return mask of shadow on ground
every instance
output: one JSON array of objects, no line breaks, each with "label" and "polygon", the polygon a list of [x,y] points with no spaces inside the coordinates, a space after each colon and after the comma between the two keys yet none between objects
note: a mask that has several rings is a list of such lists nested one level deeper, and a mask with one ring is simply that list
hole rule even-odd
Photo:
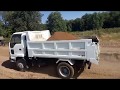
[{"label": "shadow on ground", "polygon": [[10,60],[5,60],[2,64],[3,67],[10,69],[16,69],[15,63],[11,63]]},{"label": "shadow on ground", "polygon": [[[54,65],[46,65],[48,66],[36,67],[32,67],[26,70],[27,72],[24,73],[30,72],[37,73],[39,73],[46,74],[50,76],[58,78],[56,71],[56,66]],[[5,60],[2,64],[3,67],[10,69],[16,70],[17,72],[17,69],[15,63],[10,62],[10,60]]]},{"label": "shadow on ground", "polygon": [[[57,70],[56,65],[52,64],[54,65],[48,65],[40,67],[35,67],[35,66],[28,69],[26,70],[28,71],[24,73],[27,74],[27,72],[40,73],[49,75],[50,76],[58,78],[57,72],[56,68]],[[10,60],[5,60],[2,64],[2,66],[9,69],[13,69],[17,71],[17,69],[15,63],[10,62]],[[83,68],[82,70],[79,71],[81,72],[77,72],[74,77],[76,80],[77,78],[76,77],[80,76],[81,74],[84,70]]]},{"label": "shadow on ground", "polygon": [[58,78],[56,71],[57,71],[56,68],[56,66],[54,65],[46,65],[48,66],[37,67],[33,67],[28,70],[28,71],[38,73],[46,74],[50,76]]}]

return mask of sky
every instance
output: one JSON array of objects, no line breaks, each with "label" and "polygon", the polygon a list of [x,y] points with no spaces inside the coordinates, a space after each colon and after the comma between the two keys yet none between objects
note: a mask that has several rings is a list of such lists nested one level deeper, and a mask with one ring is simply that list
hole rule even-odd
[{"label": "sky", "polygon": [[[63,19],[69,20],[73,19],[80,18],[87,13],[90,14],[91,14],[95,12],[103,12],[101,11],[59,11],[62,15]],[[39,11],[43,14],[42,19],[42,23],[45,23],[47,19],[48,15],[53,11]]]}]

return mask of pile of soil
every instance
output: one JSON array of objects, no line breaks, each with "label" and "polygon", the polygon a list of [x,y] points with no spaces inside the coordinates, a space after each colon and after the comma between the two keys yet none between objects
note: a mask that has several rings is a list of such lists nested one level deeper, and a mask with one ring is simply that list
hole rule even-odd
[{"label": "pile of soil", "polygon": [[66,32],[55,32],[48,40],[48,41],[53,40],[74,40],[78,39],[78,38],[71,34]]}]

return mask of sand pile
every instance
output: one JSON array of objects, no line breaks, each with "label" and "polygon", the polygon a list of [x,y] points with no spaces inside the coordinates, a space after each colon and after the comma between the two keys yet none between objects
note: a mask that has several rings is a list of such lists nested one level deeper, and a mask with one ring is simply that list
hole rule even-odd
[{"label": "sand pile", "polygon": [[66,32],[55,32],[48,40],[48,41],[53,40],[74,40],[78,39],[78,38],[71,34]]}]

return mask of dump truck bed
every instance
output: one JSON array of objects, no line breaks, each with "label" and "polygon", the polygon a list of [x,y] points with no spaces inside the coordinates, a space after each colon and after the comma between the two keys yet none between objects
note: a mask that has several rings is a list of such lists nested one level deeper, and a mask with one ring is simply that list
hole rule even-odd
[{"label": "dump truck bed", "polygon": [[83,60],[87,60],[92,62],[96,64],[98,64],[99,49],[99,45],[97,44],[94,43],[96,42],[92,42],[92,39],[80,39],[78,40],[67,40],[51,41],[27,41],[27,43],[28,53],[29,57],[35,57],[50,58],[65,58],[70,59]]}]

